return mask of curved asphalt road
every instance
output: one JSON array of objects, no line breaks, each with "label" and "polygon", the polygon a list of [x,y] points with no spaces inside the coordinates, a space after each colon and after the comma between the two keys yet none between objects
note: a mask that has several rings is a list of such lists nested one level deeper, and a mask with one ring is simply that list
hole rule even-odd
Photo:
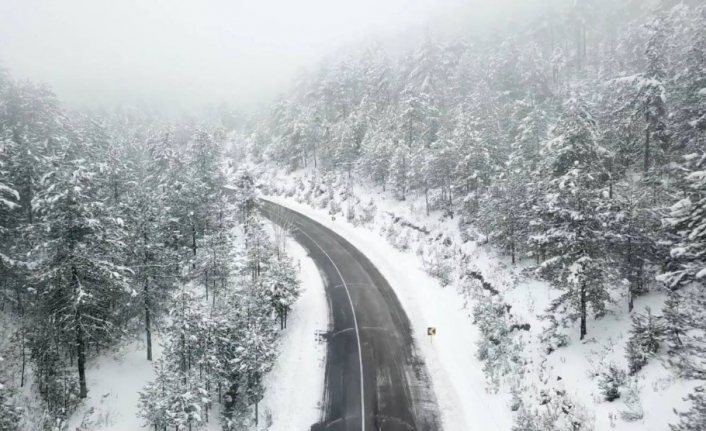
[{"label": "curved asphalt road", "polygon": [[425,367],[416,354],[409,321],[387,281],[365,256],[348,242],[326,227],[296,212],[270,202],[263,201],[263,214],[274,222],[290,224],[293,236],[308,252],[319,268],[325,281],[330,315],[330,331],[326,334],[327,355],[323,417],[320,423],[312,425],[311,431],[440,431],[436,402]]}]

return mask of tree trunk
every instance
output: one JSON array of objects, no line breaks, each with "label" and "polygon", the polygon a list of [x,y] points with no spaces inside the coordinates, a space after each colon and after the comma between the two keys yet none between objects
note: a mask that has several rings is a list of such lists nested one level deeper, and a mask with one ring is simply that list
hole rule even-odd
[{"label": "tree trunk", "polygon": [[[448,201],[450,212],[453,206],[453,195],[451,181],[450,179],[447,179],[446,184],[447,184],[448,192]],[[451,213],[451,217],[453,220],[453,213]]]},{"label": "tree trunk", "polygon": [[30,224],[34,223],[33,222],[33,213],[32,200],[33,196],[32,181],[31,172],[28,167],[26,174],[27,190],[27,217]]},{"label": "tree trunk", "polygon": [[80,312],[77,312],[77,328],[76,332],[77,354],[77,359],[79,378],[80,391],[79,392],[79,398],[83,399],[87,398],[87,387],[85,371],[85,344],[83,328],[80,322],[81,317]]},{"label": "tree trunk", "polygon": [[[87,388],[85,372],[85,345],[84,332],[82,322],[81,306],[79,302],[77,306],[75,314],[75,328],[76,344],[77,362],[79,377],[79,398],[84,399],[87,397]],[[75,292],[78,293],[79,285],[78,271],[76,267],[72,265],[71,272],[71,283]]]},{"label": "tree trunk", "polygon": [[586,285],[584,281],[581,286],[580,295],[580,320],[581,318],[580,327],[580,340],[584,339],[587,333],[587,306],[586,289]]},{"label": "tree trunk", "polygon": [[23,319],[21,333],[21,340],[22,358],[21,379],[21,383],[20,387],[24,387],[25,378],[26,358],[25,346],[24,323],[24,317]]},{"label": "tree trunk", "polygon": [[144,291],[145,297],[145,327],[146,333],[147,355],[147,360],[152,362],[152,345],[151,322],[151,316],[149,300],[149,277],[145,281],[145,287]]},{"label": "tree trunk", "polygon": [[[645,131],[644,156],[644,173],[647,173],[649,171],[650,159],[650,135],[649,126],[647,126]],[[649,114],[646,114],[646,120],[649,121]]]},{"label": "tree trunk", "polygon": [[580,22],[577,22],[577,39],[576,56],[577,72],[580,72],[582,69],[582,61],[581,56],[582,58],[581,35],[581,26]]},{"label": "tree trunk", "polygon": [[196,242],[196,231],[195,224],[192,220],[192,244],[193,256],[196,256],[197,249]]},{"label": "tree trunk", "polygon": [[628,311],[631,312],[634,307],[634,289],[635,279],[633,270],[632,253],[632,248],[631,239],[628,239],[627,261],[628,271]]},{"label": "tree trunk", "polygon": [[515,265],[516,261],[516,257],[514,233],[513,222],[511,218],[510,233],[510,241],[511,255],[511,259],[512,265]]}]

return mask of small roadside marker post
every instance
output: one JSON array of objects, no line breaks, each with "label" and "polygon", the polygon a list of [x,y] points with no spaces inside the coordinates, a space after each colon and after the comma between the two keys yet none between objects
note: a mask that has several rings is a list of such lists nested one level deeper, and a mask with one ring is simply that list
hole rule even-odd
[{"label": "small roadside marker post", "polygon": [[436,334],[436,327],[428,327],[427,332],[427,333],[430,338],[430,342],[433,342],[433,338]]}]

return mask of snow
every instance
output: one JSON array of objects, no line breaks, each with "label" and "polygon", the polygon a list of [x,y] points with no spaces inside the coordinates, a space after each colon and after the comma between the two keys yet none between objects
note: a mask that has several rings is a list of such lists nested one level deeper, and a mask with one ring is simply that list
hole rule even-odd
[{"label": "snow", "polygon": [[[511,426],[511,418],[505,405],[507,400],[502,397],[487,397],[481,363],[475,357],[475,342],[479,331],[472,324],[457,294],[451,289],[442,289],[436,280],[425,273],[414,255],[397,251],[382,238],[369,230],[357,228],[344,222],[332,222],[327,213],[283,198],[271,197],[269,199],[306,215],[330,228],[350,242],[367,256],[391,285],[402,304],[412,324],[413,335],[431,376],[440,410],[443,428],[449,430],[468,430],[472,429],[509,430]],[[429,326],[437,327],[437,334],[432,341],[425,333]]]},{"label": "snow", "polygon": [[[271,413],[272,425],[267,431],[301,431],[320,421],[320,406],[324,391],[325,344],[316,336],[328,330],[328,310],[323,281],[314,262],[308,256],[305,250],[294,241],[290,241],[288,251],[301,268],[302,293],[289,315],[287,328],[282,332],[279,344],[279,356],[272,371],[265,378],[265,395],[260,405],[260,427],[267,423],[267,417]],[[137,417],[139,393],[146,383],[154,379],[155,375],[151,362],[147,361],[144,342],[134,341],[113,352],[104,354],[90,361],[87,370],[88,398],[70,418],[68,429],[74,431],[85,420],[93,424],[92,431],[122,431],[153,430],[150,426],[144,427],[143,421]],[[203,430],[221,430],[216,409],[209,413],[210,421]],[[157,334],[154,334],[153,353],[155,361],[161,356],[162,351]]]},{"label": "snow", "polygon": [[[144,342],[135,341],[114,352],[104,354],[89,362],[87,369],[88,398],[70,418],[68,430],[74,431],[85,418],[95,423],[93,431],[101,431],[151,430],[151,427],[143,427],[143,421],[137,417],[139,392],[147,382],[154,378],[154,371],[151,362],[146,360],[146,348]],[[161,356],[162,350],[157,337],[153,341],[153,353],[155,361]]]},{"label": "snow", "polygon": [[[538,389],[562,391],[583,411],[596,430],[663,430],[678,420],[673,410],[686,410],[689,406],[683,399],[699,382],[676,378],[660,359],[650,359],[646,366],[621,389],[621,398],[612,402],[605,401],[599,388],[597,375],[613,363],[626,370],[625,348],[632,319],[627,310],[627,295],[620,286],[613,289],[614,302],[609,304],[606,315],[600,319],[588,318],[588,339],[580,341],[578,323],[560,331],[568,337],[568,345],[548,355],[539,339],[548,322],[539,318],[560,293],[544,282],[526,276],[520,272],[534,262],[520,262],[514,267],[490,247],[462,241],[457,220],[440,219],[438,212],[426,217],[424,209],[424,196],[407,196],[407,201],[401,202],[367,184],[356,184],[354,194],[363,206],[373,198],[377,209],[375,220],[362,226],[354,226],[339,216],[332,222],[328,207],[316,209],[305,203],[312,172],[305,170],[285,175],[272,169],[273,185],[287,197],[271,195],[268,199],[302,213],[334,230],[363,252],[382,273],[395,291],[411,322],[416,343],[427,366],[440,409],[443,428],[449,430],[481,429],[486,430],[511,430],[514,414],[510,408],[511,397],[507,381],[498,389],[489,383],[483,372],[484,363],[476,359],[476,342],[481,336],[470,315],[473,301],[459,289],[457,277],[446,286],[425,271],[431,269],[428,250],[440,236],[452,238],[454,244],[449,256],[436,258],[438,263],[454,268],[468,268],[479,273],[500,292],[503,301],[512,306],[512,315],[516,322],[529,324],[531,330],[518,332],[525,372],[522,380],[521,395],[526,404],[535,409],[544,409],[538,401]],[[647,306],[657,315],[666,297],[662,292],[656,290],[635,299],[635,312],[644,313]],[[645,417],[631,422],[621,419],[621,413],[630,409],[625,403],[629,391],[636,392]],[[437,334],[432,340],[425,334],[428,326],[437,327]],[[424,232],[405,226],[405,222],[423,227]],[[388,242],[406,245],[407,251],[401,251]],[[345,209],[345,201],[336,194],[339,205]],[[345,184],[344,180],[330,180],[326,186],[332,183]]]},{"label": "snow", "polygon": [[697,273],[695,278],[698,279],[705,277],[706,277],[706,267],[702,269]]},{"label": "snow", "polygon": [[326,345],[317,336],[329,330],[329,317],[323,280],[314,262],[300,245],[290,239],[287,252],[301,267],[300,278],[302,289],[301,295],[288,316],[287,326],[280,336],[279,355],[272,371],[265,377],[265,394],[260,407],[260,424],[266,423],[268,412],[272,413],[272,424],[267,431],[296,431],[307,430],[321,419],[320,407],[324,392]]}]

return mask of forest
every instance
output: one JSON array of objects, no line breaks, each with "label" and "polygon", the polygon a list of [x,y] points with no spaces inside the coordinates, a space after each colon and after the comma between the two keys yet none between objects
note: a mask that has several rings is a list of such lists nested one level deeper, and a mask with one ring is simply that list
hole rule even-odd
[{"label": "forest", "polygon": [[[516,277],[548,284],[553,292],[547,307],[531,312],[541,323],[542,360],[568,351],[572,333],[580,345],[597,344],[594,322],[609,326],[622,315],[630,319],[621,356],[626,366],[611,364],[593,373],[602,394],[596,404],[620,400],[636,404],[625,382],[646,380],[646,370],[659,363],[680,383],[689,383],[688,395],[668,420],[672,431],[706,430],[706,7],[701,0],[555,0],[524,15],[507,16],[499,25],[448,33],[433,26],[405,36],[400,50],[381,40],[340,50],[297,78],[294,86],[264,108],[238,114],[224,105],[200,115],[172,115],[147,107],[79,108],[63,104],[49,86],[14,77],[0,65],[0,430],[66,430],[91,396],[90,364],[128,345],[138,345],[154,376],[139,392],[138,414],[146,429],[185,431],[219,426],[226,430],[256,429],[267,376],[278,359],[278,343],[291,309],[302,293],[298,266],[286,250],[286,232],[267,224],[260,211],[262,194],[283,194],[359,225],[384,222],[386,239],[405,253],[413,249],[402,229],[413,230],[425,269],[444,288],[455,283],[470,291],[466,315],[479,335],[474,349],[487,381],[487,398],[507,387],[513,431],[594,430],[588,415],[564,393],[544,391],[531,404],[516,377],[542,368],[523,357],[519,334],[531,330],[504,291],[485,278],[460,247],[473,243],[499,254]],[[421,201],[420,211],[458,229],[463,244],[455,242],[353,195],[353,181],[392,197],[399,207]],[[271,180],[278,169],[307,176],[280,187]],[[91,411],[71,431],[101,429]],[[620,415],[625,424],[644,419],[641,407]],[[635,304],[645,297],[657,298],[660,308],[639,308]]]},{"label": "forest", "polygon": [[[689,398],[690,410],[677,412],[672,425],[673,430],[702,430],[706,421],[706,399],[703,382],[706,378],[706,294],[703,288],[706,275],[706,19],[706,7],[700,2],[595,1],[556,4],[520,22],[465,37],[437,37],[429,31],[403,55],[390,55],[381,44],[373,44],[322,63],[320,68],[301,77],[295,90],[279,99],[266,113],[254,120],[240,138],[239,150],[261,163],[275,162],[293,172],[305,168],[349,177],[352,173],[403,200],[423,195],[427,215],[435,210],[456,221],[469,239],[479,237],[511,258],[511,262],[535,261],[531,272],[561,293],[544,312],[550,323],[545,338],[551,352],[567,343],[559,327],[574,327],[584,341],[589,319],[601,319],[616,296],[627,297],[626,308],[634,317],[626,354],[629,376],[636,376],[647,362],[659,358],[680,377],[702,381]],[[635,298],[657,290],[665,296],[664,307],[647,314],[633,310]],[[517,421],[515,430],[554,429],[529,413]],[[605,378],[607,393],[621,370],[614,370]],[[311,188],[325,190],[328,176],[323,178]]]},{"label": "forest", "polygon": [[[293,261],[268,231],[259,212],[255,177],[247,169],[231,166],[225,155],[226,128],[190,119],[178,121],[134,111],[90,112],[66,110],[47,87],[13,79],[3,71],[0,75],[0,362],[0,430],[65,430],[68,419],[88,395],[86,362],[134,339],[143,339],[144,359],[152,362],[155,343],[164,347],[161,358],[154,363],[156,379],[146,385],[140,395],[140,416],[156,430],[195,429],[207,421],[221,422],[224,429],[239,429],[253,419],[250,409],[262,396],[262,376],[270,369],[275,357],[274,345],[287,311],[298,295],[299,284]],[[88,418],[78,429],[88,430],[94,427]],[[208,417],[217,404],[217,416]],[[31,399],[38,394],[38,406]]]}]

